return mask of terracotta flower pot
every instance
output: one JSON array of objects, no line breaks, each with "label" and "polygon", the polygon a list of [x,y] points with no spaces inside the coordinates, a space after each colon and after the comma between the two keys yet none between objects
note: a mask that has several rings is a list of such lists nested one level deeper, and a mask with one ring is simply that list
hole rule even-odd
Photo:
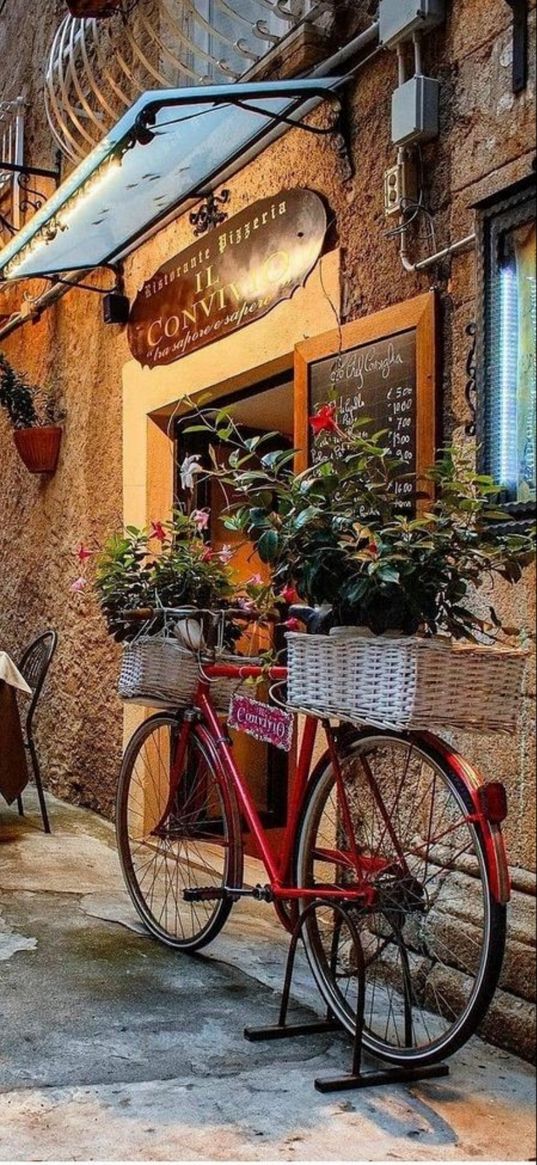
[{"label": "terracotta flower pot", "polygon": [[109,16],[119,9],[122,0],[67,0],[67,6],[71,15],[80,18],[97,18]]},{"label": "terracotta flower pot", "polygon": [[16,447],[22,460],[30,472],[38,474],[54,474],[57,464],[62,434],[62,428],[58,426],[43,426],[30,428],[14,430],[14,439]]}]

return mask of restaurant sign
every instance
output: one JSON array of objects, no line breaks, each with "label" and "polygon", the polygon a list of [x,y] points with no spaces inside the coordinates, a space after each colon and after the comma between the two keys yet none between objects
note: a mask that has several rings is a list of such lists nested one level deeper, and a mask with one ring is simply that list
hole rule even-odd
[{"label": "restaurant sign", "polygon": [[164,264],[143,286],[132,305],[128,328],[129,345],[133,356],[143,365],[151,368],[171,363],[260,319],[302,286],[321,254],[327,227],[326,209],[322,200],[314,191],[295,189],[255,203]]}]

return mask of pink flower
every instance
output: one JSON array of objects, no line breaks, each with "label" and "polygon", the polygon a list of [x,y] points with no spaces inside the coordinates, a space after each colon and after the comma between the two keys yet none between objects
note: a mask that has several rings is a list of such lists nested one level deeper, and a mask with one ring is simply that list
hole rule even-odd
[{"label": "pink flower", "polygon": [[198,532],[202,532],[208,528],[210,517],[209,510],[195,510],[191,515],[191,519]]},{"label": "pink flower", "polygon": [[150,537],[156,540],[158,540],[161,544],[166,541],[167,537],[167,533],[163,525],[160,521],[152,522],[151,525]]},{"label": "pink flower", "polygon": [[80,563],[83,564],[92,556],[92,552],[82,543],[81,543],[76,553],[77,558]]},{"label": "pink flower", "polygon": [[315,435],[318,435],[323,432],[332,432],[337,431],[336,414],[336,407],[335,403],[330,403],[325,405],[320,408],[315,416],[309,418],[310,425]]},{"label": "pink flower", "polygon": [[72,592],[79,593],[83,591],[87,585],[87,579],[80,575],[71,585],[70,589]]},{"label": "pink flower", "polygon": [[218,556],[223,564],[226,565],[230,562],[234,555],[234,552],[232,547],[228,545],[224,545],[218,553]]},{"label": "pink flower", "polygon": [[264,585],[262,576],[258,573],[251,576],[247,581],[246,585],[257,586],[262,586]]},{"label": "pink flower", "polygon": [[300,630],[301,625],[298,619],[294,618],[290,618],[283,624],[290,632],[296,632]]},{"label": "pink flower", "polygon": [[238,598],[238,607],[243,610],[248,612],[255,609],[255,604],[254,600],[243,597]]}]

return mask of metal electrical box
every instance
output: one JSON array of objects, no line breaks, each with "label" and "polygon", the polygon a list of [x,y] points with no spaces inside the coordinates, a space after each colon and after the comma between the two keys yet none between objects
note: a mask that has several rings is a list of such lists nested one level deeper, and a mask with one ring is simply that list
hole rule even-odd
[{"label": "metal electrical box", "polygon": [[404,41],[410,39],[415,32],[425,32],[444,22],[445,18],[445,0],[380,0],[379,20],[380,18],[379,37],[381,45],[391,48]]},{"label": "metal electrical box", "polygon": [[440,81],[417,74],[398,88],[392,95],[392,142],[398,146],[429,140],[437,136],[439,132],[439,101]]}]

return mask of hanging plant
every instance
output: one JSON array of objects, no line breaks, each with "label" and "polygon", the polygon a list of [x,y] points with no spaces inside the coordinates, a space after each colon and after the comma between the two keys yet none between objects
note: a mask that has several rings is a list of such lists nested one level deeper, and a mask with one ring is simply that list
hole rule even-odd
[{"label": "hanging plant", "polygon": [[61,441],[62,429],[58,422],[62,420],[64,415],[58,408],[54,393],[31,384],[24,375],[14,369],[4,354],[0,353],[0,406],[4,408],[14,431],[14,442],[21,458],[30,472],[41,474],[53,474],[56,468]]},{"label": "hanging plant", "polygon": [[111,16],[122,7],[122,0],[67,0],[67,6],[72,16],[83,19],[94,18],[98,19]]}]

